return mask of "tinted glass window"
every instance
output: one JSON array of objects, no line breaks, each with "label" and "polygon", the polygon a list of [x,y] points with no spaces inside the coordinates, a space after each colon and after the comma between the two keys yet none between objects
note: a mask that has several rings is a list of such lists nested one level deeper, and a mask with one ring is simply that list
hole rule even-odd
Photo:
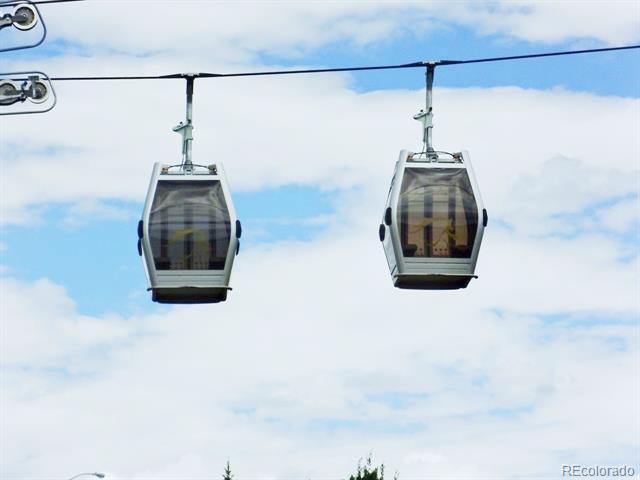
[{"label": "tinted glass window", "polygon": [[398,207],[398,219],[402,249],[405,257],[424,257],[467,258],[471,256],[478,225],[478,213],[469,178],[466,169],[441,169],[407,168],[404,173]]},{"label": "tinted glass window", "polygon": [[220,181],[179,181],[163,180],[158,183],[150,214],[149,227],[151,245],[157,270],[220,270],[224,269],[230,238],[230,218]]}]

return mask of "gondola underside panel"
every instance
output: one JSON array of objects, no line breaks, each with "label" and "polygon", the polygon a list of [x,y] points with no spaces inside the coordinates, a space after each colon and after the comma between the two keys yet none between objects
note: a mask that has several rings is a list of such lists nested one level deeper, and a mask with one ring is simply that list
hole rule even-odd
[{"label": "gondola underside panel", "polygon": [[152,300],[157,303],[176,304],[190,304],[217,303],[225,301],[227,297],[228,288],[212,288],[190,287],[176,287],[174,288],[158,288],[152,289]]},{"label": "gondola underside panel", "polygon": [[394,286],[401,289],[436,290],[450,290],[466,288],[471,280],[478,277],[470,274],[455,275],[449,274],[406,274],[404,275],[398,275],[394,277]]}]

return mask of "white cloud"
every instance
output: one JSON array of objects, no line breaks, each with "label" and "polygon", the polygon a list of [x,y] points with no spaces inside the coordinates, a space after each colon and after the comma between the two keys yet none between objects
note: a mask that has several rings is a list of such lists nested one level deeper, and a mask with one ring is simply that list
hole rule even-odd
[{"label": "white cloud", "polygon": [[640,217],[640,200],[638,196],[634,198],[627,199],[616,203],[609,207],[603,208],[598,211],[598,220],[604,226],[617,232],[624,233],[634,226],[637,228]]},{"label": "white cloud", "polygon": [[[302,2],[290,3],[244,2],[228,3],[180,2],[179,7],[177,3],[157,2],[151,11],[144,2],[126,2],[126,16],[116,2],[95,2],[88,5],[51,9],[47,12],[52,38],[63,38],[96,48],[115,49],[128,52],[189,51],[210,52],[217,60],[243,62],[262,52],[295,56],[306,50],[335,42],[345,41],[357,46],[405,34],[398,27],[412,15],[421,14],[420,10],[409,5],[403,6],[356,2]],[[118,29],[119,35],[113,35],[114,28]]]},{"label": "white cloud", "polygon": [[62,361],[58,366],[62,366],[65,359],[94,348],[122,340],[126,340],[130,332],[126,324],[115,318],[108,318],[106,323],[77,313],[73,302],[67,295],[64,288],[44,279],[28,284],[8,278],[0,278],[0,291],[2,295],[3,332],[11,341],[3,345],[3,364],[10,366],[27,364],[34,368],[50,366],[51,362]]},{"label": "white cloud", "polygon": [[590,39],[609,44],[624,44],[636,42],[640,37],[640,13],[636,2],[628,1],[552,2],[394,2],[193,2],[156,2],[151,10],[145,2],[96,1],[81,5],[60,5],[43,9],[53,39],[62,38],[75,44],[134,53],[170,51],[181,52],[207,52],[219,61],[245,62],[261,52],[295,57],[307,50],[338,42],[345,42],[356,47],[397,39],[410,34],[421,40],[444,28],[469,27],[483,34],[498,34],[525,41],[551,43],[579,39]]},{"label": "white cloud", "polygon": [[[245,250],[237,261],[229,302],[214,306],[179,307],[135,318],[91,318],[79,314],[61,288],[44,280],[31,284],[8,279],[2,286],[6,343],[3,347],[7,416],[1,430],[14,440],[5,447],[5,477],[103,468],[119,479],[206,477],[219,472],[229,456],[237,475],[277,478],[303,477],[345,477],[370,449],[402,478],[454,478],[463,474],[508,478],[523,472],[533,476],[552,475],[563,461],[628,461],[636,445],[632,426],[637,419],[637,387],[629,380],[637,366],[639,346],[632,319],[637,308],[638,272],[618,259],[619,242],[610,238],[536,239],[495,227],[488,229],[479,267],[480,278],[461,292],[412,292],[393,290],[372,222],[381,212],[366,194],[345,205],[323,237],[307,243],[289,242]],[[394,408],[394,398],[411,398]]]},{"label": "white cloud", "polygon": [[442,463],[446,462],[446,456],[439,452],[427,451],[426,452],[414,453],[407,456],[405,462],[411,464],[416,463],[435,464]]},{"label": "white cloud", "polygon": [[[629,201],[616,203],[614,207],[606,209],[598,209],[598,203],[611,199],[615,201],[620,196],[632,195],[637,189],[637,176],[640,170],[614,168],[611,164],[590,166],[584,162],[564,157],[557,157],[548,160],[535,167],[535,173],[525,173],[513,183],[507,195],[511,200],[500,208],[511,221],[512,225],[533,235],[573,236],[583,230],[593,230],[600,231],[604,228],[615,228],[620,231],[633,225],[634,217],[638,212],[637,205]],[[596,209],[598,218],[606,216],[607,220],[596,220]]]},{"label": "white cloud", "polygon": [[[352,222],[350,228],[334,226],[327,236],[305,244],[292,242],[244,252],[239,258],[229,302],[217,306],[181,307],[144,317],[95,319],[79,315],[61,288],[43,280],[32,285],[9,280],[2,287],[10,312],[1,316],[5,325],[5,412],[3,431],[13,441],[5,445],[5,477],[101,468],[116,473],[115,479],[215,475],[230,456],[237,476],[308,477],[344,477],[370,449],[402,477],[452,478],[462,474],[509,478],[522,471],[530,475],[551,475],[563,461],[586,458],[629,461],[628,452],[636,446],[633,431],[638,392],[630,378],[637,367],[638,343],[633,320],[638,282],[606,247],[601,259],[568,242],[563,258],[567,277],[546,272],[559,259],[545,258],[547,246],[532,241],[527,247],[530,263],[519,281],[494,271],[510,245],[520,240],[497,235],[488,240],[479,278],[464,292],[410,292],[393,290],[376,236],[361,222]],[[543,318],[547,312],[576,312],[566,320]],[[410,394],[412,399],[396,409],[392,399]],[[596,250],[599,244],[585,240],[585,246]],[[592,315],[606,315],[609,319],[589,320]],[[66,378],[51,373],[63,368]]]},{"label": "white cloud", "polygon": [[626,0],[608,1],[597,0],[585,2],[535,1],[523,1],[515,2],[503,0],[498,2],[485,2],[462,6],[457,4],[455,20],[477,27],[479,31],[485,34],[501,34],[528,41],[550,43],[579,39],[596,39],[612,45],[622,45],[637,42],[640,32],[640,8],[636,2]]},{"label": "white cloud", "polygon": [[139,218],[139,212],[133,212],[131,209],[120,206],[111,205],[94,199],[81,200],[74,204],[69,208],[61,222],[63,226],[75,228],[82,226],[88,223],[103,220],[129,220]]}]

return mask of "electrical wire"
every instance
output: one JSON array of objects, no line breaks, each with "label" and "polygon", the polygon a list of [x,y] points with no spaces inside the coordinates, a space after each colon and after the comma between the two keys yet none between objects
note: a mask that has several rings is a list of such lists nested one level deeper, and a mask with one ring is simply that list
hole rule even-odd
[{"label": "electrical wire", "polygon": [[[50,77],[54,81],[82,81],[137,80],[185,79],[190,77],[197,78],[219,78],[242,77],[286,75],[341,72],[383,70],[417,68],[423,68],[429,65],[440,66],[446,66],[504,61],[560,56],[638,49],[640,45],[625,46],[579,50],[551,52],[512,56],[483,58],[463,60],[450,60],[422,61],[410,63],[393,65],[363,66],[332,68],[301,69],[289,70],[274,70],[232,73],[179,73],[166,75],[134,76],[86,76]],[[55,1],[72,1],[70,0],[51,0]]]}]

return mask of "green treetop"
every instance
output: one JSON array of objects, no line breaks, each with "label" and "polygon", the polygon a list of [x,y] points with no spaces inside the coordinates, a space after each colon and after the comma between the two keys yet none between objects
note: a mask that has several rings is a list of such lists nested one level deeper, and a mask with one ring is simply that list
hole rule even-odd
[{"label": "green treetop", "polygon": [[223,480],[233,480],[233,475],[230,468],[230,463],[228,459],[227,462],[223,477]]},{"label": "green treetop", "polygon": [[[348,480],[384,480],[384,464],[382,464],[378,467],[373,467],[372,455],[370,454],[367,459],[363,468],[361,459],[358,463],[357,475],[351,475]],[[397,473],[395,477],[394,475],[394,480],[398,480]]]}]

